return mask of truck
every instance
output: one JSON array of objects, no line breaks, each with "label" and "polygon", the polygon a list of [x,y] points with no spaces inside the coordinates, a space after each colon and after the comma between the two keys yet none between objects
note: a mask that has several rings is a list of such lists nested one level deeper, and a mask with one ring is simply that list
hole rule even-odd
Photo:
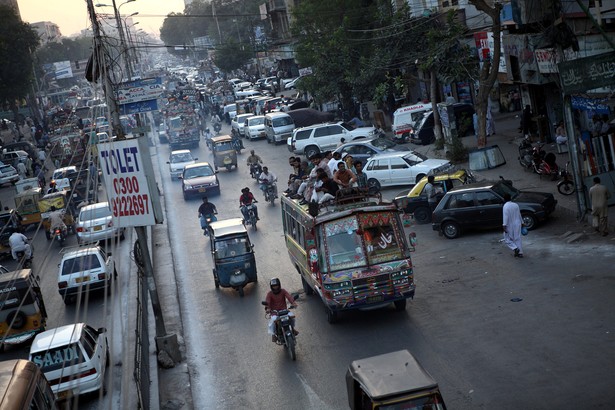
[{"label": "truck", "polygon": [[168,98],[168,103],[164,113],[167,135],[171,150],[176,150],[186,148],[198,148],[200,140],[200,126],[198,114],[195,109],[194,104],[188,96],[171,94]]}]

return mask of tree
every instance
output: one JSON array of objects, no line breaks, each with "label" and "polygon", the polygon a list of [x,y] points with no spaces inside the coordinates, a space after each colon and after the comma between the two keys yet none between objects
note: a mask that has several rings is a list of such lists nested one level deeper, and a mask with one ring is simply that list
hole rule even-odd
[{"label": "tree", "polygon": [[492,30],[494,42],[494,51],[491,58],[485,59],[479,77],[479,88],[477,97],[476,110],[478,118],[478,147],[483,148],[487,145],[486,135],[487,113],[489,108],[488,103],[489,94],[494,85],[497,78],[500,58],[501,41],[501,26],[500,13],[503,7],[501,2],[495,2],[493,7],[489,6],[484,0],[470,0],[470,3],[474,5],[478,10],[483,12],[491,18],[492,22]]},{"label": "tree", "polygon": [[174,46],[181,46],[192,45],[193,39],[191,33],[189,21],[183,13],[171,13],[166,17],[160,30],[160,37],[168,48],[168,51],[172,54],[186,55],[186,52],[182,50],[175,50]]},{"label": "tree", "polygon": [[15,12],[13,8],[5,6],[0,6],[0,49],[0,101],[8,104],[15,117],[15,121],[18,122],[18,112],[17,101],[27,95],[30,90],[33,63],[31,51],[35,49],[39,43],[38,34],[29,24],[23,23]]},{"label": "tree", "polygon": [[71,61],[87,59],[92,51],[92,46],[93,38],[91,37],[82,36],[73,39],[69,38],[62,38],[60,43],[54,42],[50,42],[43,45],[36,50],[36,57],[39,64],[50,64],[55,62],[68,60]]},{"label": "tree", "polygon": [[214,61],[215,65],[223,71],[228,72],[238,69],[244,66],[248,60],[252,57],[252,49],[246,49],[233,39],[232,38],[215,51]]}]

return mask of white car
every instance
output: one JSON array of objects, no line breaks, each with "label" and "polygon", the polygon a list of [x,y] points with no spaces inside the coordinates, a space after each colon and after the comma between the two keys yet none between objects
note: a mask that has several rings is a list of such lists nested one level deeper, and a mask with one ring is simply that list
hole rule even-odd
[{"label": "white car", "polygon": [[382,187],[386,186],[403,185],[414,185],[424,177],[429,174],[445,173],[454,167],[448,160],[430,159],[419,153],[412,151],[402,151],[400,152],[385,153],[375,155],[368,159],[364,167],[364,172],[367,177],[368,187],[378,190]]},{"label": "white car", "polygon": [[196,163],[197,158],[192,157],[190,150],[176,150],[172,151],[167,162],[169,165],[169,169],[171,178],[177,178],[183,174],[183,171],[186,166]]},{"label": "white car", "polygon": [[111,254],[106,252],[99,246],[90,246],[65,253],[59,265],[58,280],[58,290],[64,301],[67,305],[75,302],[80,294],[84,297],[87,293],[98,290],[110,290],[112,278],[118,276],[115,267],[114,260]]},{"label": "white car", "polygon": [[81,207],[76,224],[76,231],[77,239],[79,244],[90,243],[119,238],[120,240],[124,239],[125,233],[125,228],[121,228],[113,225],[112,217],[112,213],[108,202],[97,203]]},{"label": "white car", "polygon": [[236,117],[232,120],[231,125],[231,132],[232,134],[236,134],[240,136],[244,136],[244,130],[245,120],[253,116],[253,114],[251,113],[245,113],[247,114],[242,114],[236,115]]},{"label": "white car", "polygon": [[245,137],[251,140],[257,139],[266,138],[265,123],[265,117],[262,115],[248,117],[244,124],[244,133]]},{"label": "white car", "polygon": [[360,127],[355,129],[343,122],[325,123],[295,129],[289,142],[288,150],[296,154],[305,154],[308,158],[317,153],[335,149],[340,143],[343,137],[346,143],[360,139],[366,139],[376,137],[376,129],[373,127]]},{"label": "white car", "polygon": [[19,174],[13,166],[9,165],[0,165],[0,185],[7,183],[15,184],[20,178]]},{"label": "white car", "polygon": [[75,396],[101,391],[105,392],[105,378],[106,368],[110,365],[109,349],[105,328],[95,329],[85,323],[75,323],[47,330],[36,335],[30,348],[29,359],[41,369],[58,401],[63,401]]},{"label": "white car", "polygon": [[55,180],[65,178],[69,175],[77,172],[77,167],[75,166],[70,166],[66,167],[58,168],[53,172],[51,180]]},{"label": "white car", "polygon": [[303,77],[301,76],[299,77],[298,77],[291,79],[284,84],[284,88],[287,90],[295,89],[298,81],[299,80]]}]

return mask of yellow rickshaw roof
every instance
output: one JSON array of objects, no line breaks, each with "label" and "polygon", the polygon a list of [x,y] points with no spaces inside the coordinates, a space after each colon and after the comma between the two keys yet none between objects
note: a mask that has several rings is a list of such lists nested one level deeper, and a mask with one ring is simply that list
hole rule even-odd
[{"label": "yellow rickshaw roof", "polygon": [[228,135],[224,135],[220,136],[212,137],[211,140],[214,143],[223,142],[232,141],[232,137]]}]

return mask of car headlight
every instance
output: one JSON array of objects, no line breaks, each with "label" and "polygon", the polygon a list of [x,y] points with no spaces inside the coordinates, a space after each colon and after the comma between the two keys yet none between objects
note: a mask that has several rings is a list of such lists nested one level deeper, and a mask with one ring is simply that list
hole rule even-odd
[{"label": "car headlight", "polygon": [[185,184],[184,187],[186,189],[193,189],[193,186],[189,184]]}]

